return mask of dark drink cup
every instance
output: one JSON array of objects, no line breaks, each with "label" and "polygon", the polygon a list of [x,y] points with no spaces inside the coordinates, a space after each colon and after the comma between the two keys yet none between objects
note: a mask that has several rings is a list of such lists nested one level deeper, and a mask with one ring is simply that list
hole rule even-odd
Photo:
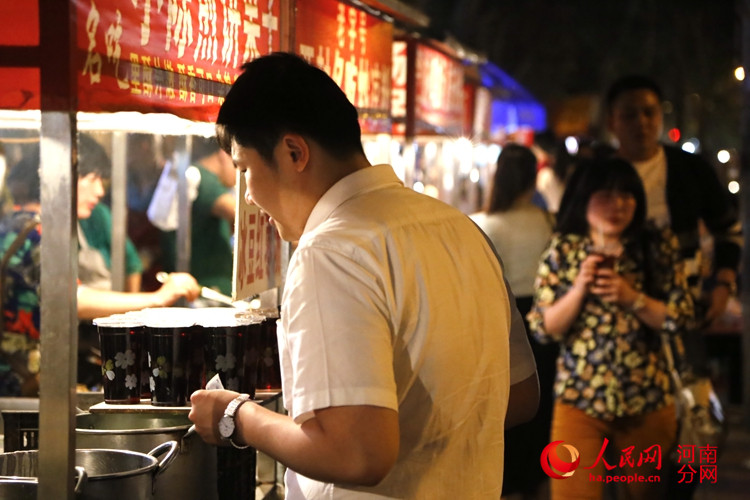
[{"label": "dark drink cup", "polygon": [[249,391],[245,381],[246,373],[246,343],[251,324],[260,322],[249,314],[230,308],[216,307],[200,309],[198,322],[204,334],[206,380],[211,380],[217,373],[225,389],[240,392],[247,392],[254,398],[254,387]]},{"label": "dark drink cup", "polygon": [[254,316],[251,323],[247,327],[245,338],[245,375],[243,381],[244,385],[240,392],[247,393],[254,396],[258,382],[259,365],[262,351],[263,331],[263,316]]},{"label": "dark drink cup", "polygon": [[602,257],[602,258],[597,265],[597,269],[614,269],[617,257],[611,254],[605,254],[594,252],[598,255]]},{"label": "dark drink cup", "polygon": [[102,362],[102,377],[104,402],[111,404],[131,404],[140,402],[141,388],[141,369],[143,333],[143,325],[133,318],[129,318],[124,315],[114,315],[109,317],[95,319],[93,323],[97,326],[99,336]]},{"label": "dark drink cup", "polygon": [[256,384],[256,388],[260,390],[281,390],[281,376],[279,354],[277,336],[277,322],[279,318],[279,314],[277,309],[265,309],[260,311],[264,318],[262,325],[260,352],[260,358],[258,362],[258,375]]},{"label": "dark drink cup", "polygon": [[[142,330],[141,353],[139,363],[141,368],[140,383],[140,400],[144,399],[149,400],[151,397],[149,381],[148,348],[148,338],[145,332],[145,325]],[[144,314],[140,311],[132,311],[124,314],[123,316],[137,322],[142,325],[144,324]]]},{"label": "dark drink cup", "polygon": [[151,393],[151,404],[157,406],[186,406],[189,397],[188,388],[188,380],[190,375],[191,347],[194,330],[194,314],[176,314],[167,307],[161,312],[157,309],[151,309],[145,321],[145,334],[148,338],[149,381]]}]

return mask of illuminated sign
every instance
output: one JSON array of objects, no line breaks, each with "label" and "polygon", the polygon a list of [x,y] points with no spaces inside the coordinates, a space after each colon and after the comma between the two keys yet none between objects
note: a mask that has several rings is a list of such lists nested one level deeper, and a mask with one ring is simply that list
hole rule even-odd
[{"label": "illuminated sign", "polygon": [[335,80],[359,111],[362,130],[366,133],[386,132],[390,131],[391,49],[393,26],[389,23],[356,8],[334,0],[297,0],[296,8],[295,51],[307,60],[321,68]]}]

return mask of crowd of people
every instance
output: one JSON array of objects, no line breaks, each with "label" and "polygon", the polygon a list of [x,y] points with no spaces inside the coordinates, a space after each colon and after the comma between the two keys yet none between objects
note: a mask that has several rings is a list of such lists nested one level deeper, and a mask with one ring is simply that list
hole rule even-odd
[{"label": "crowd of people", "polygon": [[[628,76],[614,82],[604,97],[608,131],[617,139],[615,147],[590,147],[574,156],[559,150],[551,167],[540,177],[538,158],[529,147],[507,143],[499,156],[486,208],[468,217],[458,209],[406,188],[389,165],[370,165],[362,147],[357,110],[327,73],[291,54],[277,53],[248,62],[223,101],[217,120],[217,138],[195,140],[192,156],[200,180],[192,196],[192,257],[189,274],[172,272],[156,290],[142,291],[143,262],[133,241],[126,245],[127,292],[114,292],[110,286],[111,216],[103,201],[110,165],[102,146],[82,133],[78,169],[79,268],[78,313],[82,320],[116,312],[196,299],[203,284],[231,291],[231,226],[235,216],[235,168],[246,178],[247,191],[239,196],[269,216],[282,239],[295,245],[283,289],[278,336],[286,414],[248,403],[247,395],[221,390],[194,392],[190,417],[207,443],[257,448],[286,465],[286,498],[602,498],[602,484],[581,473],[552,482],[539,466],[542,449],[555,440],[573,444],[582,456],[594,458],[608,441],[614,448],[660,446],[666,452],[676,445],[677,423],[671,383],[660,342],[662,333],[670,337],[682,362],[700,366],[701,327],[719,316],[736,290],[741,246],[738,215],[708,162],[663,143],[662,94],[657,84],[644,76]],[[3,340],[0,355],[0,395],[34,395],[39,368],[40,247],[38,155],[31,154],[9,169],[7,183],[14,206],[0,221],[0,249],[3,254]],[[667,470],[647,464],[640,472],[664,477],[663,481],[620,485],[629,498],[660,498],[668,492]],[[170,162],[149,159],[152,182],[137,182],[138,211],[144,213],[159,174],[169,176]],[[711,273],[701,272],[701,227],[714,239]],[[163,269],[174,271],[174,231],[164,230]],[[543,208],[536,203],[540,190],[547,202]],[[607,474],[602,462],[591,473]]]},{"label": "crowd of people", "polygon": [[[562,144],[550,154],[552,163],[540,168],[534,187],[545,196],[543,207],[554,220],[551,235],[541,248],[533,242],[536,234],[550,233],[546,222],[519,220],[511,226],[498,225],[523,207],[530,211],[529,197],[519,196],[510,209],[498,207],[495,193],[506,191],[518,181],[501,175],[512,157],[517,177],[527,170],[517,145],[506,147],[500,155],[488,209],[475,217],[501,251],[508,276],[523,272],[532,283],[533,295],[527,321],[540,379],[540,409],[534,420],[515,429],[506,437],[506,454],[523,462],[505,465],[504,497],[509,498],[603,498],[603,482],[591,481],[587,474],[575,474],[564,480],[550,480],[533,462],[538,461],[543,448],[550,442],[573,443],[581,456],[596,457],[607,441],[615,451],[632,446],[640,450],[656,444],[666,451],[676,447],[677,425],[673,388],[659,335],[667,334],[681,366],[697,373],[705,369],[703,329],[722,313],[736,290],[742,239],[736,209],[711,165],[699,156],[662,142],[663,128],[662,93],[657,83],[642,75],[629,75],[614,81],[603,97],[607,129],[615,145],[587,142],[573,155]],[[681,482],[675,470],[647,470],[646,466],[638,472],[661,476],[661,482],[619,485],[626,498],[690,498],[696,485]],[[713,241],[712,255],[704,255],[700,237],[707,233]],[[590,473],[607,476],[602,461]],[[528,253],[520,255],[512,247],[523,244]],[[538,265],[530,273],[528,263],[532,259]]]}]

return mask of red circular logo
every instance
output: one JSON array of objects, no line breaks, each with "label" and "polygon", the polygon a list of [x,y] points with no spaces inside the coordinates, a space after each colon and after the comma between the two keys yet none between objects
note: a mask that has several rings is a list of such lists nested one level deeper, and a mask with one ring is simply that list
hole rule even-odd
[{"label": "red circular logo", "polygon": [[[541,467],[548,476],[555,479],[564,479],[573,475],[580,462],[580,455],[577,449],[571,445],[563,444],[565,442],[561,440],[550,443],[543,449],[540,459]],[[570,456],[570,461],[562,460],[557,451],[559,447],[565,448],[568,452]]]}]

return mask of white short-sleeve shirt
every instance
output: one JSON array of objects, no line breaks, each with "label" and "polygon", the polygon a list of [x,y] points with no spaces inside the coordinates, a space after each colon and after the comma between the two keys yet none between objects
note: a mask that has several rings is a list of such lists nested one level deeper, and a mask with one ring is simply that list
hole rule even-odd
[{"label": "white short-sleeve shirt", "polygon": [[316,204],[290,262],[283,295],[279,338],[285,405],[294,421],[301,422],[313,417],[313,410],[342,405],[374,405],[393,409],[399,412],[400,450],[396,464],[383,481],[375,487],[354,488],[314,481],[287,470],[287,498],[426,498],[499,498],[502,484],[504,422],[509,390],[509,344],[510,308],[499,264],[474,224],[457,209],[404,187],[387,164],[359,170],[336,183]]}]

